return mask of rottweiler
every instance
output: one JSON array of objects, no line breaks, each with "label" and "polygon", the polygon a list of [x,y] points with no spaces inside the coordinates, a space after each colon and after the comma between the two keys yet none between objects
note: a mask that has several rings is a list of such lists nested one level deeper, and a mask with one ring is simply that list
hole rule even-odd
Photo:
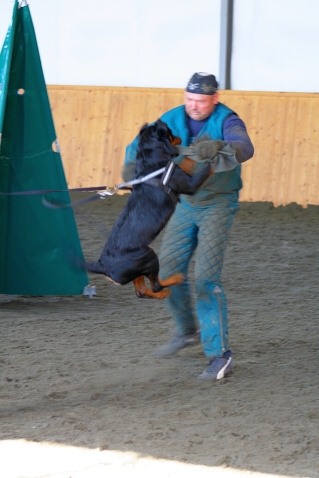
[{"label": "rottweiler", "polygon": [[[160,233],[174,212],[180,194],[193,195],[211,173],[210,163],[192,176],[183,171],[182,164],[178,166],[172,160],[177,155],[175,146],[182,143],[180,138],[174,136],[168,126],[161,119],[152,124],[144,124],[139,133],[135,169],[135,179],[138,180],[158,170],[165,168],[164,172],[156,177],[134,184],[127,202],[110,233],[99,259],[92,263],[86,263],[85,267],[87,271],[104,275],[114,283],[124,285],[133,281],[137,297],[142,298],[146,297],[162,299],[167,298],[171,291],[167,287],[181,283],[184,279],[183,274],[175,274],[164,280],[159,279],[159,262],[157,254],[149,245]],[[150,281],[151,289],[145,284],[145,276]]]}]

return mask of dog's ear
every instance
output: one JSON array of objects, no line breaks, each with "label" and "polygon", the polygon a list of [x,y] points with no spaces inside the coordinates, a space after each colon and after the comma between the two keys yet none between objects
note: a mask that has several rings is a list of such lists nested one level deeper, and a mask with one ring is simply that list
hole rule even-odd
[{"label": "dog's ear", "polygon": [[172,145],[171,141],[173,137],[173,133],[172,132],[166,123],[160,120],[159,120],[155,123],[156,129],[156,131],[158,139],[162,144],[164,148],[164,151],[168,153],[170,155],[174,155],[176,154],[176,150],[174,146]]},{"label": "dog's ear", "polygon": [[146,123],[142,126],[142,127],[139,132],[139,136],[143,136],[142,135],[146,129],[147,129],[149,125]]},{"label": "dog's ear", "polygon": [[167,125],[166,123],[165,123],[160,119],[156,121],[154,125],[155,126],[155,130],[157,134],[160,139],[171,136],[172,138],[173,136],[173,135],[170,129]]}]

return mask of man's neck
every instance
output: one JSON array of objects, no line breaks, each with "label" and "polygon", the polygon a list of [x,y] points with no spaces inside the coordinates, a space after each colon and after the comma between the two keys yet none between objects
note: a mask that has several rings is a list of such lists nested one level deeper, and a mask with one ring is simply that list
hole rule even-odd
[{"label": "man's neck", "polygon": [[190,131],[192,137],[197,137],[200,131],[205,124],[207,122],[208,118],[206,118],[203,120],[195,120],[191,118],[187,115],[187,121],[188,127]]}]

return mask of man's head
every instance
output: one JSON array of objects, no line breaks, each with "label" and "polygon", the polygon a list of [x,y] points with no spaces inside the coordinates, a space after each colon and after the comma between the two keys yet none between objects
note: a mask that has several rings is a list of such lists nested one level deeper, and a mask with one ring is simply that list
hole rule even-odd
[{"label": "man's head", "polygon": [[200,72],[193,75],[187,84],[185,92],[185,106],[186,112],[190,118],[200,121],[210,116],[219,100],[217,91],[218,87],[218,84],[214,75],[208,73]]}]

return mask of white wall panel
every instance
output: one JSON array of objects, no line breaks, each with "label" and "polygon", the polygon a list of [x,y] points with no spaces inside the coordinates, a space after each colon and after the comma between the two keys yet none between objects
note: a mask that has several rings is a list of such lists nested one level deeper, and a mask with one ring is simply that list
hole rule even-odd
[{"label": "white wall panel", "polygon": [[[29,0],[29,6],[37,36],[45,76],[47,84],[101,85],[160,87],[180,88],[184,86],[191,75],[196,71],[208,71],[218,74],[219,56],[219,38],[220,0],[139,0],[57,0],[51,1]],[[0,40],[2,45],[10,20],[13,7],[13,0],[1,0],[0,31]]]},{"label": "white wall panel", "polygon": [[318,52],[319,38],[319,1],[313,0],[234,0],[234,21],[231,88],[237,90],[302,92],[317,92],[319,88],[318,84],[319,70]]},{"label": "white wall panel", "polygon": [[[37,36],[46,80],[48,84],[100,85],[182,88],[194,71],[209,71],[219,75],[220,15],[221,0],[52,0],[29,0],[29,5]],[[319,38],[319,1],[312,0],[234,0],[234,22],[231,88],[237,90],[304,92],[318,92],[319,63],[317,57]],[[0,43],[2,43],[11,19],[13,0],[0,0]]]}]

